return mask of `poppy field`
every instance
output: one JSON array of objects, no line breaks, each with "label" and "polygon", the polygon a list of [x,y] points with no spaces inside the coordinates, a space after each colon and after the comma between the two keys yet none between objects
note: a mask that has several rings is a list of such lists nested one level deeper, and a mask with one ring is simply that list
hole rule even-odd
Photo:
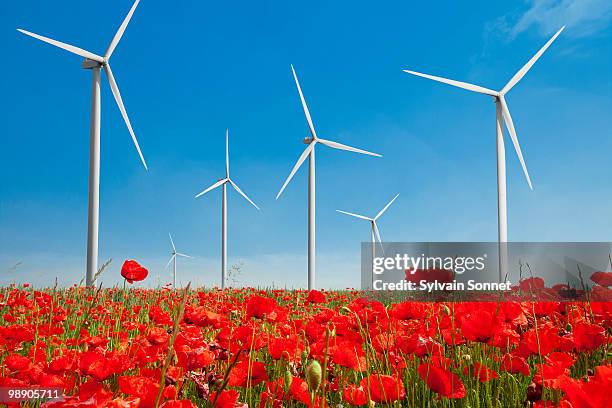
[{"label": "poppy field", "polygon": [[[611,344],[612,303],[593,300],[579,302],[510,300],[447,303],[405,302],[386,304],[373,300],[360,291],[304,291],[241,289],[168,289],[79,287],[34,289],[25,284],[0,288],[0,388],[60,388],[64,396],[62,400],[11,402],[7,406],[83,407],[195,407],[243,408],[392,406],[397,407],[605,407],[612,385]],[[603,284],[598,293],[609,291]]]}]

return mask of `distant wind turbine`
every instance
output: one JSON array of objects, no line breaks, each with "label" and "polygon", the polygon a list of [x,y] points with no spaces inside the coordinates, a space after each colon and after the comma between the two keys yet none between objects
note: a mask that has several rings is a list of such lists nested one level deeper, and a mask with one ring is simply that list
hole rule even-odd
[{"label": "distant wind turbine", "polygon": [[197,198],[222,185],[222,238],[221,287],[225,289],[227,273],[227,185],[228,183],[242,196],[259,211],[259,208],[238,186],[230,177],[229,154],[229,130],[226,130],[226,176],[195,196]]},{"label": "distant wind turbine", "polygon": [[176,289],[176,285],[177,265],[177,257],[183,257],[193,259],[193,257],[182,253],[177,252],[174,242],[170,233],[169,232],[169,236],[172,248],[171,257],[167,265],[166,264],[166,269],[171,265],[169,264],[173,263],[173,289]]},{"label": "distant wind turbine", "polygon": [[471,91],[492,96],[496,105],[497,158],[498,198],[498,240],[500,244],[500,278],[504,278],[506,274],[506,261],[507,225],[506,172],[505,152],[503,128],[505,123],[509,133],[530,189],[534,190],[532,184],[520,146],[510,112],[506,101],[505,96],[525,75],[564,29],[564,25],[510,80],[500,91],[496,91],[476,85],[408,70],[403,71],[411,74],[447,84]]},{"label": "distant wind turbine", "polygon": [[315,289],[316,259],[316,247],[315,242],[316,238],[315,227],[316,229],[315,214],[315,146],[319,143],[337,149],[349,151],[378,157],[382,157],[381,155],[352,147],[332,141],[322,139],[317,136],[313,122],[304,97],[295,71],[293,65],[291,65],[293,75],[298,91],[311,136],[304,139],[304,143],[308,145],[298,160],[276,197],[278,199],[298,169],[308,156],[309,159],[308,192],[308,290]]},{"label": "distant wind turbine", "polygon": [[372,282],[373,284],[374,272],[374,259],[376,255],[376,242],[380,243],[381,250],[384,250],[383,247],[379,229],[377,224],[377,220],[384,214],[394,201],[398,198],[399,194],[397,194],[376,216],[372,218],[354,213],[348,212],[341,210],[336,210],[337,212],[368,221],[370,222],[371,226],[371,232],[372,254]]},{"label": "distant wind turbine", "polygon": [[113,38],[103,57],[77,47],[18,28],[19,32],[55,46],[85,58],[82,64],[83,69],[92,69],[92,101],[90,123],[90,150],[89,183],[88,228],[87,254],[86,285],[91,286],[98,267],[99,198],[100,160],[100,116],[101,112],[100,79],[100,70],[104,69],[116,102],[131,135],[134,145],[146,170],[148,168],[133,130],[122,100],[121,95],[110,66],[109,61],[116,47],[120,41],[140,0],[136,0],[134,4]]}]

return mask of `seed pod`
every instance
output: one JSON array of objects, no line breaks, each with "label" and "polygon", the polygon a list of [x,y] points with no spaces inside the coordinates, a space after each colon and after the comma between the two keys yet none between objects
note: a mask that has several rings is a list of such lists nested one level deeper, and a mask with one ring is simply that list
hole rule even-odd
[{"label": "seed pod", "polygon": [[532,402],[534,402],[542,399],[542,385],[533,382],[528,386],[526,395],[527,397],[527,401]]},{"label": "seed pod", "polygon": [[322,370],[321,366],[318,361],[314,360],[306,367],[306,380],[310,390],[313,391],[317,391],[321,383],[322,377]]}]

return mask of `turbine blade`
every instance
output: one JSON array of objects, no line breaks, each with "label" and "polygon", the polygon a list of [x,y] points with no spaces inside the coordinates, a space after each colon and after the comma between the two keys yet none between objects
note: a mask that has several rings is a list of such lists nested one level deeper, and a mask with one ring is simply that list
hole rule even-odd
[{"label": "turbine blade", "polygon": [[444,83],[461,88],[472,91],[493,96],[497,96],[498,92],[479,86],[467,83],[436,76],[430,75],[408,70],[404,70],[404,72],[436,81]]},{"label": "turbine blade", "polygon": [[166,269],[167,269],[175,258],[176,256],[176,254],[173,254],[170,259],[165,268]]},{"label": "turbine blade", "polygon": [[381,249],[384,255],[384,250],[381,238],[380,232],[377,225],[376,221],[372,221],[374,228],[375,233],[377,241],[379,242]]},{"label": "turbine blade", "polygon": [[315,139],[317,138],[316,133],[312,119],[308,108],[303,94],[301,88],[300,84],[295,71],[293,65],[291,65],[293,76],[295,80],[301,101],[304,112],[306,117],[311,134]]},{"label": "turbine blade", "polygon": [[105,59],[108,61],[122,37],[140,1],[141,0],[136,0],[134,4],[125,18],[112,40],[105,54]]},{"label": "turbine blade", "polygon": [[130,133],[132,140],[143,164],[146,170],[148,170],[147,165],[135,135],[128,116],[121,97],[120,92],[114,77],[111,69],[110,64],[105,64],[104,69],[107,75],[111,89],[117,104],[120,110],[124,120]]},{"label": "turbine blade", "polygon": [[303,152],[294,166],[292,170],[276,197],[278,199],[292,178],[298,169],[305,160],[310,153],[314,148],[316,141],[312,141],[308,146]]},{"label": "turbine blade", "polygon": [[564,30],[565,26],[563,26],[560,30],[556,32],[550,40],[529,60],[511,79],[503,88],[500,93],[505,94],[514,86],[518,83],[531,68],[535,63],[543,54],[560,34]]},{"label": "turbine blade", "polygon": [[230,176],[229,155],[229,129],[226,129],[226,178],[230,179],[229,178]]},{"label": "turbine blade", "polygon": [[222,179],[213,184],[209,187],[195,196],[195,198],[197,198],[220,186],[226,182],[227,182],[228,179]]},{"label": "turbine blade", "polygon": [[323,139],[318,139],[319,142],[330,147],[337,149],[349,151],[363,154],[378,157],[382,157],[382,155],[375,153],[370,152],[365,150],[359,149],[349,146],[332,141],[327,140]]},{"label": "turbine blade", "polygon": [[175,251],[176,253],[176,248],[171,235],[169,232],[169,236],[174,253]]},{"label": "turbine blade", "polygon": [[516,133],[511,115],[507,104],[504,97],[502,95],[499,99],[502,107],[502,112],[505,122],[510,134],[513,143],[518,157],[522,167],[529,186],[532,191],[533,189],[532,183],[526,166],[518,139]]},{"label": "turbine blade", "polygon": [[243,191],[238,187],[236,183],[234,183],[230,178],[229,180],[230,184],[232,185],[237,192],[241,195],[250,203],[257,209],[259,210],[259,208]]},{"label": "turbine blade", "polygon": [[371,218],[357,214],[340,210],[336,210],[337,212],[348,215],[354,217],[370,221],[374,221]]},{"label": "turbine blade", "polygon": [[102,63],[104,62],[104,58],[83,49],[46,37],[37,34],[21,29],[17,29],[19,32],[37,39],[60,48],[82,57]]},{"label": "turbine blade", "polygon": [[191,256],[181,253],[176,253],[177,256],[179,256],[191,259],[196,259],[192,256]]},{"label": "turbine blade", "polygon": [[398,194],[379,212],[374,218],[374,220],[376,220],[381,217],[380,216],[384,214],[394,201],[398,198],[399,194]]}]

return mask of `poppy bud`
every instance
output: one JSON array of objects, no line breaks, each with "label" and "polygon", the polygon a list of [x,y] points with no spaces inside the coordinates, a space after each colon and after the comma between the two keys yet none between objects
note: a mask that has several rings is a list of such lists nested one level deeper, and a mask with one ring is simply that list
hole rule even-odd
[{"label": "poppy bud", "polygon": [[290,371],[287,369],[284,374],[283,379],[284,377],[284,391],[287,393],[289,390],[291,386],[293,379],[293,377]]},{"label": "poppy bud", "polygon": [[472,359],[471,355],[467,354],[465,354],[464,356],[463,354],[463,359],[468,362],[470,362]]},{"label": "poppy bud", "polygon": [[340,311],[344,311],[350,314],[351,313],[353,312],[348,308],[349,307],[344,306],[340,308]]},{"label": "poppy bud", "polygon": [[450,309],[447,305],[443,304],[441,306],[443,316],[444,315],[449,315],[451,314],[451,310]]},{"label": "poppy bud", "polygon": [[309,387],[311,391],[317,391],[321,383],[322,377],[322,370],[321,366],[318,361],[314,360],[306,367],[306,380]]}]

